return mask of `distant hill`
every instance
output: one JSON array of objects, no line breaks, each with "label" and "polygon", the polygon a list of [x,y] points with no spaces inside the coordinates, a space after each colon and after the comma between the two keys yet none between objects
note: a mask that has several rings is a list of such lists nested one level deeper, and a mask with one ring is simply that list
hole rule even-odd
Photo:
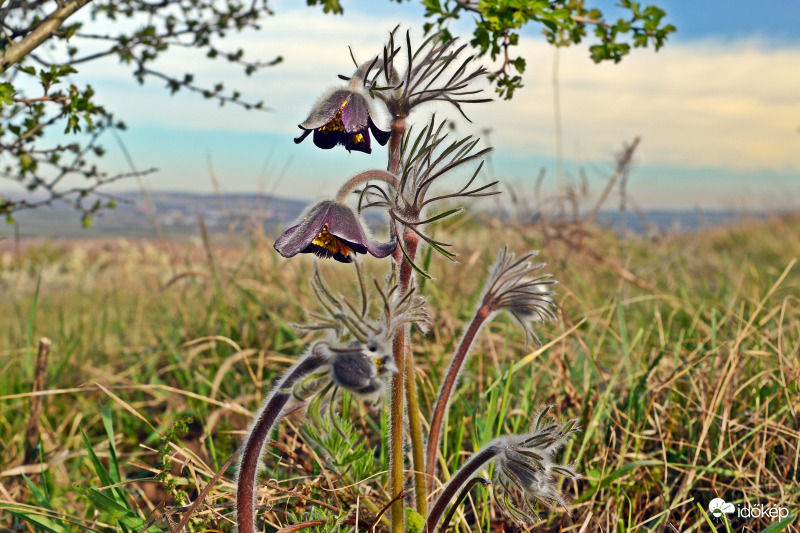
[{"label": "distant hill", "polygon": [[[165,237],[179,240],[198,235],[198,221],[201,214],[209,232],[213,234],[230,233],[246,233],[259,225],[270,234],[278,226],[284,227],[297,218],[309,201],[242,193],[217,195],[185,192],[150,192],[151,211],[139,192],[130,192],[117,195],[125,200],[115,209],[102,212],[95,217],[91,228],[82,228],[79,213],[65,206],[48,207],[21,213],[15,216],[19,224],[21,237],[76,238],[115,237],[152,238],[157,236],[154,219],[158,222]],[[649,210],[638,216],[631,213],[622,214],[618,211],[601,211],[596,219],[600,225],[619,231],[624,227],[626,231],[639,234],[657,232],[690,232],[701,228],[728,225],[748,218],[765,218],[767,213],[744,213],[732,210],[703,211]],[[0,237],[13,235],[13,228],[0,222]]]},{"label": "distant hill", "polygon": [[[245,231],[255,225],[261,225],[268,230],[279,224],[285,225],[298,217],[308,202],[304,201],[246,193],[217,195],[182,192],[155,192],[149,194],[151,210],[138,191],[116,195],[124,200],[115,209],[102,211],[95,216],[91,227],[85,229],[81,225],[80,214],[64,205],[41,208],[34,211],[23,211],[16,215],[22,237],[78,238],[109,237],[115,236],[145,238],[157,236],[154,221],[155,217],[166,237],[180,239],[197,234],[199,216],[202,215],[207,228],[212,233]],[[9,233],[11,229],[0,224],[0,236]]]}]

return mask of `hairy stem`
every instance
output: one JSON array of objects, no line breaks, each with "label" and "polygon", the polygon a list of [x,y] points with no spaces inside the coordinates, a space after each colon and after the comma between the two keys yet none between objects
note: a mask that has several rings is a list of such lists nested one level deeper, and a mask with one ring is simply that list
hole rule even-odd
[{"label": "hairy stem", "polygon": [[449,524],[457,509],[468,495],[473,486],[479,483],[485,487],[491,485],[491,481],[485,478],[480,477],[476,477],[469,480],[455,500],[443,522],[442,523],[441,528],[443,532],[447,530]]},{"label": "hairy stem", "polygon": [[499,440],[494,440],[470,458],[454,475],[444,487],[426,520],[426,525],[422,533],[434,533],[435,529],[442,517],[448,505],[455,497],[461,487],[465,486],[470,479],[488,462],[492,460],[501,450],[501,445]]},{"label": "hairy stem", "polygon": [[372,169],[360,173],[352,177],[341,187],[336,196],[336,201],[342,203],[346,201],[348,196],[360,185],[370,181],[382,181],[392,185],[396,190],[399,186],[399,181],[394,175],[389,172],[377,169]]},{"label": "hairy stem", "polygon": [[326,364],[328,360],[323,356],[317,354],[312,350],[292,368],[274,388],[275,392],[268,397],[249,432],[242,449],[242,457],[238,470],[237,493],[237,524],[239,533],[255,533],[255,508],[256,480],[259,462],[264,444],[273,426],[278,419],[283,408],[292,395],[291,389],[297,382]]},{"label": "hairy stem", "polygon": [[[390,495],[393,499],[404,491],[403,457],[403,447],[404,398],[406,370],[406,348],[410,349],[406,335],[408,328],[402,327],[395,335],[393,342],[393,355],[396,365],[400,371],[392,375],[391,383],[390,406],[389,463]],[[391,125],[391,135],[389,143],[388,172],[393,175],[397,173],[400,165],[400,148],[405,126],[404,117],[395,117]],[[391,533],[404,533],[403,501],[401,497],[391,504]],[[407,288],[410,280],[410,273],[405,275],[404,283],[404,270],[410,270],[410,266],[403,262],[403,256],[399,253],[400,243],[394,256],[396,262],[400,263],[399,294],[403,294]],[[396,187],[396,194],[400,194],[399,187]],[[409,254],[416,253],[410,250],[406,249]]]},{"label": "hairy stem", "polygon": [[[390,476],[390,496],[394,498],[403,492],[404,488],[403,459],[403,417],[405,369],[404,356],[405,334],[406,328],[402,328],[393,339],[393,352],[395,363],[401,371],[393,374],[391,382],[389,438]],[[391,510],[392,533],[404,533],[403,502],[401,498],[392,503]]]},{"label": "hairy stem", "polygon": [[436,456],[446,409],[459,374],[477,336],[484,323],[491,315],[492,311],[490,306],[484,303],[477,310],[462,338],[450,363],[440,389],[431,419],[430,428],[425,457],[427,488],[428,494],[432,493],[435,476],[435,466]]},{"label": "hairy stem", "polygon": [[424,442],[418,396],[415,380],[415,371],[413,358],[408,347],[410,336],[407,342],[406,372],[407,376],[406,395],[409,417],[409,426],[411,437],[415,492],[415,499],[418,512],[424,516],[427,512],[427,499],[425,475]]},{"label": "hairy stem", "polygon": [[[425,474],[424,442],[418,396],[415,379],[416,374],[414,361],[411,351],[410,331],[407,327],[403,333],[404,343],[406,401],[408,409],[408,418],[412,449],[412,460],[414,476],[416,510],[424,517],[427,512],[427,498]],[[413,260],[416,254],[419,238],[416,234],[407,231],[404,236],[404,240],[409,257]],[[403,292],[407,291],[411,281],[412,270],[409,264],[405,262],[401,265],[400,274],[400,288]]]},{"label": "hairy stem", "polygon": [[397,174],[400,168],[400,163],[402,139],[405,128],[405,117],[395,117],[391,124],[391,135],[389,145],[389,155],[388,170],[393,174]]}]

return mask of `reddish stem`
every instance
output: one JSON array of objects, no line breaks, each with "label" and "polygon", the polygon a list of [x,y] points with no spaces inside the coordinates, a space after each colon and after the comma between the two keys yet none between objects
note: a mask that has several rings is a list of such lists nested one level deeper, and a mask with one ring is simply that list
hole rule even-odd
[{"label": "reddish stem", "polygon": [[[403,327],[397,332],[393,340],[393,355],[399,372],[392,375],[391,382],[390,410],[389,452],[390,470],[390,495],[394,498],[403,493],[404,478],[403,471],[403,456],[404,402],[406,367],[405,358],[407,342],[406,334],[407,328]],[[402,138],[405,127],[405,117],[395,117],[392,122],[389,149],[388,171],[393,175],[397,175],[400,164]],[[400,265],[399,294],[403,294],[410,281],[410,272],[404,273],[411,268],[405,261],[401,252],[399,240],[405,237],[398,235],[398,245],[393,255],[396,265]],[[398,498],[391,503],[391,533],[402,533],[404,529],[403,502],[402,498]],[[413,252],[406,242],[406,251],[412,257],[416,250],[416,243],[413,244]],[[402,192],[398,186],[396,193],[398,197]]]},{"label": "reddish stem", "polygon": [[459,469],[445,486],[436,502],[433,506],[426,520],[426,524],[423,533],[434,533],[435,529],[442,517],[449,503],[454,499],[460,488],[466,484],[479,470],[485,464],[493,459],[501,450],[499,442],[495,440],[475,454]]},{"label": "reddish stem", "polygon": [[257,419],[250,431],[243,447],[242,459],[239,468],[237,488],[237,524],[239,533],[255,533],[255,499],[256,479],[261,452],[265,442],[273,426],[278,419],[283,408],[291,396],[291,388],[302,378],[323,366],[328,361],[323,356],[311,353],[299,362],[275,387],[276,392],[269,397]]},{"label": "reddish stem", "polygon": [[389,145],[389,162],[387,167],[389,172],[396,175],[399,169],[401,152],[401,143],[404,131],[405,131],[405,117],[396,117],[391,124],[391,135]]},{"label": "reddish stem", "polygon": [[463,336],[451,361],[441,386],[431,420],[425,459],[428,494],[432,494],[435,472],[435,461],[446,409],[459,374],[469,352],[484,322],[491,316],[492,310],[491,306],[484,303],[476,312]]}]

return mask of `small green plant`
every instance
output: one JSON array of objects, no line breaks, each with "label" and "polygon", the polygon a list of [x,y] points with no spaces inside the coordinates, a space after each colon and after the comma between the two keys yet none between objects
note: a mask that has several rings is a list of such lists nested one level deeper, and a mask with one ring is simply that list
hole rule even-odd
[{"label": "small green plant", "polygon": [[176,420],[166,433],[160,437],[160,446],[158,452],[161,462],[160,472],[156,477],[163,484],[164,488],[173,499],[176,505],[180,506],[188,503],[188,497],[185,491],[178,488],[178,481],[172,472],[173,467],[172,454],[173,449],[172,444],[180,441],[180,439],[188,433],[188,425],[194,421],[193,417],[189,416],[180,416]]}]

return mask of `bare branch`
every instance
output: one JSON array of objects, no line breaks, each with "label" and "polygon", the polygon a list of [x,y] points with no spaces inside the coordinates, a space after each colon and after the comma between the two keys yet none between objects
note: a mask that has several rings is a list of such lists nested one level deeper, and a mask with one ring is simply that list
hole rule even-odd
[{"label": "bare branch", "polygon": [[58,8],[21,41],[11,46],[0,58],[0,73],[5,72],[8,68],[16,63],[51,37],[66,20],[78,10],[87,4],[92,0],[74,0]]}]

